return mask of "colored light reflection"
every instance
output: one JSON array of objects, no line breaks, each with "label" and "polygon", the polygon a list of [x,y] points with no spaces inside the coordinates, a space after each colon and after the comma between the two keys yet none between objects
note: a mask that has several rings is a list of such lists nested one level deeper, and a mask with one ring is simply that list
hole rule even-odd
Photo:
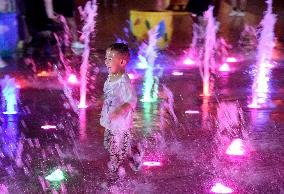
[{"label": "colored light reflection", "polygon": [[145,166],[152,167],[162,166],[163,165],[159,162],[155,161],[147,161],[143,162],[144,167]]},{"label": "colored light reflection", "polygon": [[60,169],[58,169],[56,170],[49,175],[45,177],[45,179],[51,182],[59,182],[65,179],[64,174]]},{"label": "colored light reflection", "polygon": [[39,77],[45,77],[49,76],[49,75],[47,71],[43,71],[39,73],[36,75]]},{"label": "colored light reflection", "polygon": [[214,193],[232,193],[233,191],[233,189],[229,188],[230,187],[224,186],[224,185],[220,183],[216,183],[211,189],[210,191]]},{"label": "colored light reflection", "polygon": [[79,109],[86,109],[88,106],[86,104],[82,103],[81,102],[78,106]]},{"label": "colored light reflection", "polygon": [[228,64],[226,63],[224,63],[224,65],[223,63],[219,69],[219,71],[224,72],[229,72],[231,70]]},{"label": "colored light reflection", "polygon": [[192,110],[188,110],[184,112],[187,114],[199,114],[201,112],[193,110]]},{"label": "colored light reflection", "polygon": [[56,126],[52,125],[45,125],[40,127],[42,128],[40,129],[47,129],[45,130],[52,129],[56,129]]},{"label": "colored light reflection", "polygon": [[172,75],[177,76],[182,76],[183,74],[183,72],[174,71],[173,73],[172,71]]},{"label": "colored light reflection", "polygon": [[16,85],[15,78],[11,78],[9,75],[5,75],[5,77],[4,78],[0,80],[1,93],[2,93],[3,100],[5,107],[6,110],[2,113],[5,114],[11,114],[9,115],[17,114],[17,107],[18,91]]},{"label": "colored light reflection", "polygon": [[237,62],[237,59],[233,57],[228,57],[226,60],[226,62],[230,63],[234,63]]},{"label": "colored light reflection", "polygon": [[244,145],[241,139],[237,138],[239,139],[234,139],[230,145],[227,149],[226,152],[226,154],[236,156],[243,156],[245,153]]},{"label": "colored light reflection", "polygon": [[135,75],[132,73],[128,73],[128,75],[131,80],[135,79]]},{"label": "colored light reflection", "polygon": [[79,83],[77,78],[76,75],[72,74],[70,74],[67,81],[69,82],[67,83],[75,84]]},{"label": "colored light reflection", "polygon": [[189,58],[187,58],[182,62],[186,65],[194,65],[195,63],[192,59],[188,57]]}]

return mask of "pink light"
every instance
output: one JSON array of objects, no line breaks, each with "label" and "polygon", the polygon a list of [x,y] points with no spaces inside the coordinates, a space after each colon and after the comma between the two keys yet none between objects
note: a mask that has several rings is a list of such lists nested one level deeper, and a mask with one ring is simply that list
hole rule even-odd
[{"label": "pink light", "polygon": [[56,129],[56,126],[52,125],[45,125],[40,127],[43,129],[47,129],[45,130],[52,129]]},{"label": "pink light", "polygon": [[74,74],[70,74],[67,81],[72,84],[77,84],[78,83],[78,79],[77,78]]},{"label": "pink light", "polygon": [[135,79],[135,77],[133,73],[128,73],[128,75],[131,80]]},{"label": "pink light", "polygon": [[187,58],[182,62],[186,65],[194,65],[195,63],[192,59],[188,57],[189,58]]},{"label": "pink light", "polygon": [[231,155],[237,156],[241,156],[245,154],[244,146],[242,140],[238,138],[239,139],[234,139],[233,141],[227,149],[226,152],[226,154]]},{"label": "pink light", "polygon": [[144,164],[142,165],[150,167],[160,166],[163,165],[159,162],[151,161],[147,161],[142,163]]},{"label": "pink light", "polygon": [[78,106],[79,109],[86,109],[88,106],[86,104],[80,103]]},{"label": "pink light", "polygon": [[219,71],[223,72],[227,72],[230,71],[230,68],[228,64],[226,63],[224,63],[219,69]]},{"label": "pink light", "polygon": [[193,110],[192,110],[188,110],[184,112],[187,114],[199,114],[201,112]]},{"label": "pink light", "polygon": [[183,74],[183,72],[174,71],[172,74],[172,75],[177,76],[182,76]]},{"label": "pink light", "polygon": [[233,63],[237,62],[237,59],[233,57],[228,57],[226,60],[226,62]]},{"label": "pink light", "polygon": [[211,189],[210,191],[214,193],[232,193],[233,191],[234,190],[230,188],[225,186],[224,185],[220,183],[216,183]]}]

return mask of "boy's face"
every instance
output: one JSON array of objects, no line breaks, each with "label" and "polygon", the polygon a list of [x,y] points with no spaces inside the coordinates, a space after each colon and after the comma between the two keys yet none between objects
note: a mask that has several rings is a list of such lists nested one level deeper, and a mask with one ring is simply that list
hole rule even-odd
[{"label": "boy's face", "polygon": [[108,69],[109,74],[112,74],[124,72],[125,67],[127,62],[123,59],[122,55],[115,51],[113,51],[109,49],[107,49],[105,57],[105,63]]}]

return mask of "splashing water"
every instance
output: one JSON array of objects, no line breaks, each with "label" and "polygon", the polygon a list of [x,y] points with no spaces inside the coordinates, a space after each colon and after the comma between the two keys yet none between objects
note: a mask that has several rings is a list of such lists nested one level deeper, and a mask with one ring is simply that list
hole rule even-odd
[{"label": "splashing water", "polygon": [[230,188],[225,186],[221,183],[216,183],[211,189],[210,191],[214,193],[232,193],[233,191],[234,190]]},{"label": "splashing water", "polygon": [[89,62],[90,47],[89,46],[90,39],[90,35],[95,29],[96,20],[97,12],[98,6],[97,8],[96,0],[92,0],[87,2],[84,8],[84,11],[80,6],[79,9],[80,13],[83,21],[85,21],[85,23],[82,29],[82,33],[81,37],[84,41],[84,49],[82,57],[82,63],[80,68],[80,72],[81,76],[80,81],[81,86],[80,89],[80,102],[78,107],[81,108],[85,108],[87,107],[86,100],[87,78],[87,73]]},{"label": "splashing water", "polygon": [[234,58],[230,58],[229,55],[229,49],[230,49],[233,47],[229,44],[228,44],[224,38],[221,37],[216,40],[215,50],[216,48],[216,55],[218,64],[223,64],[229,60],[234,60]]},{"label": "splashing water", "polygon": [[217,118],[219,125],[218,129],[219,131],[219,135],[223,137],[222,133],[230,138],[236,137],[243,138],[244,126],[245,121],[244,120],[243,111],[238,103],[230,102],[222,102],[218,105],[220,106],[217,109]]},{"label": "splashing water", "polygon": [[69,46],[70,44],[70,30],[66,20],[64,16],[62,15],[60,15],[59,19],[63,27],[64,31],[64,36],[63,34],[64,38],[63,38],[64,40],[64,44],[65,46]]},{"label": "splashing water", "polygon": [[167,99],[167,103],[163,106],[165,106],[165,109],[166,107],[173,118],[176,124],[178,123],[178,120],[176,115],[174,111],[174,96],[171,90],[163,84],[162,86],[163,88],[163,92],[165,95]]},{"label": "splashing water", "polygon": [[204,39],[204,35],[205,35],[204,29],[202,25],[194,24],[193,25],[193,30],[192,41],[189,50],[186,55],[186,59],[184,60],[184,64],[187,65],[192,65],[196,64],[196,62],[200,60],[200,55],[199,57],[200,52],[199,49],[200,49],[199,45],[202,41]]},{"label": "splashing water", "polygon": [[152,102],[157,100],[157,96],[156,98],[157,90],[158,88],[154,86],[156,85],[157,87],[158,78],[153,75],[153,71],[155,66],[155,61],[157,57],[157,46],[158,26],[149,31],[148,33],[149,39],[148,43],[143,43],[139,49],[138,58],[143,61],[139,61],[145,63],[146,63],[146,67],[147,67],[144,79],[143,88],[143,96],[141,100],[143,102]]},{"label": "splashing water", "polygon": [[45,177],[45,179],[51,182],[59,182],[65,179],[63,171],[61,169],[57,169],[54,171],[49,175]]},{"label": "splashing water", "polygon": [[214,51],[216,40],[216,34],[217,28],[216,21],[213,15],[213,11],[214,7],[210,6],[208,10],[208,11],[205,12],[204,16],[207,21],[206,32],[205,31],[206,37],[205,35],[204,54],[203,63],[200,63],[200,73],[203,80],[203,95],[205,96],[209,96],[211,95],[209,89],[210,71],[214,72],[215,70],[215,66]]},{"label": "splashing water", "polygon": [[5,108],[6,110],[2,113],[7,114],[17,114],[17,106],[18,92],[14,78],[10,78],[10,76],[6,75],[5,74],[4,80],[3,78],[0,82],[1,89],[2,89],[3,105],[5,105],[4,109]]},{"label": "splashing water", "polygon": [[250,108],[256,108],[267,107],[269,102],[268,103],[269,94],[268,96],[269,91],[270,69],[266,66],[271,62],[272,56],[272,52],[275,45],[274,40],[274,28],[276,21],[276,15],[272,13],[272,0],[266,0],[267,8],[266,13],[261,23],[261,28],[259,41],[256,58],[257,71],[252,88],[252,101],[250,105],[247,106]]}]

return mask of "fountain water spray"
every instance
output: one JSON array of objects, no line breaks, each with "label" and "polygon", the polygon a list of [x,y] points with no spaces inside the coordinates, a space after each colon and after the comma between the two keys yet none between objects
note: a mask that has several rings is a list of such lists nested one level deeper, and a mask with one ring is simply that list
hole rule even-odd
[{"label": "fountain water spray", "polygon": [[154,97],[157,95],[157,91],[152,91],[158,88],[153,86],[155,86],[155,81],[157,82],[153,74],[154,67],[155,65],[155,61],[157,57],[157,52],[158,30],[158,26],[149,31],[148,33],[149,39],[148,43],[143,43],[139,49],[139,51],[138,56],[141,62],[146,63],[146,71],[144,79],[143,88],[143,98],[140,100],[143,102],[152,102],[157,100],[157,97]]},{"label": "fountain water spray", "polygon": [[5,110],[3,113],[6,114],[17,114],[17,107],[18,91],[16,85],[15,79],[10,77],[9,75],[5,75],[4,79],[1,80],[0,83],[1,88],[2,92],[2,99]]},{"label": "fountain water spray", "polygon": [[189,51],[186,52],[186,57],[183,62],[186,65],[194,65],[195,63],[199,58],[200,51],[199,53],[200,46],[199,44],[200,44],[204,38],[204,29],[202,25],[199,25],[195,23],[193,25],[193,30],[192,41],[190,46]]},{"label": "fountain water spray", "polygon": [[214,7],[210,6],[208,10],[208,11],[205,12],[204,16],[207,22],[206,30],[205,34],[206,34],[205,38],[204,49],[204,56],[203,61],[200,65],[200,72],[203,82],[203,95],[205,96],[209,96],[211,95],[209,89],[210,71],[214,72],[215,70],[215,64],[214,51],[216,40],[216,34],[217,28],[216,21],[213,15],[213,11]]},{"label": "fountain water spray", "polygon": [[95,29],[96,20],[97,12],[98,7],[96,3],[96,0],[92,0],[87,2],[84,8],[84,11],[80,6],[79,9],[82,19],[85,23],[82,29],[82,33],[81,37],[84,41],[84,50],[82,56],[82,63],[80,68],[80,72],[81,76],[80,81],[81,86],[80,89],[80,102],[78,107],[81,108],[85,108],[87,107],[86,103],[86,99],[87,79],[87,73],[89,62],[90,46],[89,48],[90,39],[90,35]]},{"label": "fountain water spray", "polygon": [[254,80],[252,88],[252,101],[250,105],[247,106],[250,108],[260,108],[270,106],[267,105],[269,96],[268,97],[269,90],[270,70],[269,68],[272,57],[272,52],[275,45],[274,40],[274,28],[276,21],[276,15],[272,13],[272,0],[267,0],[267,9],[264,17],[261,22],[260,39],[259,37],[256,59],[257,71]]}]

